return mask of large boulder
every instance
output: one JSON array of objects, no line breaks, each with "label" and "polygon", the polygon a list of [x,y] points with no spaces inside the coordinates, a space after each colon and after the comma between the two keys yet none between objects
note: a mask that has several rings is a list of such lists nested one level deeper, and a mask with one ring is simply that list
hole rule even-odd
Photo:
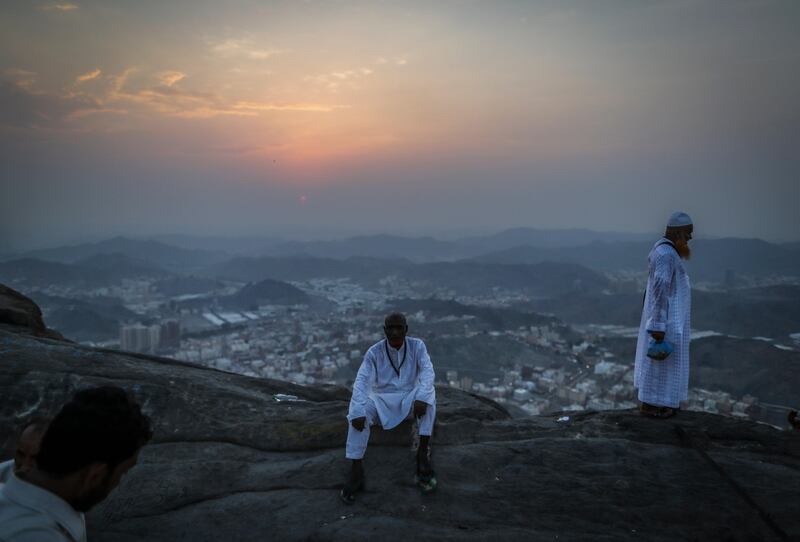
[{"label": "large boulder", "polygon": [[433,455],[440,482],[439,492],[423,497],[414,484],[410,423],[388,433],[377,430],[365,461],[367,489],[351,507],[339,502],[338,493],[348,468],[343,452],[349,391],[339,387],[303,387],[277,381],[250,378],[167,359],[97,349],[27,333],[19,326],[13,331],[0,329],[0,432],[2,457],[11,457],[18,423],[31,415],[51,415],[80,387],[111,383],[131,390],[154,421],[155,436],[117,490],[88,515],[89,538],[94,541],[317,540],[614,540],[783,540],[800,537],[800,520],[795,509],[800,488],[800,440],[797,433],[715,415],[686,412],[671,420],[644,419],[633,411],[585,412],[558,422],[557,416],[515,419],[491,400],[439,387]]},{"label": "large boulder", "polygon": [[62,340],[65,340],[58,332],[49,329],[45,326],[40,308],[29,298],[18,292],[0,283],[0,328],[20,333],[27,333],[39,336]]}]

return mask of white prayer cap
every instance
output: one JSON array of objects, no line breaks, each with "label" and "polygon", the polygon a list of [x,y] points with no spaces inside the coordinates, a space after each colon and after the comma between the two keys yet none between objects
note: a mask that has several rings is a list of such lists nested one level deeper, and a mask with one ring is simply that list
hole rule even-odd
[{"label": "white prayer cap", "polygon": [[672,213],[668,221],[667,227],[681,227],[691,225],[693,224],[692,220],[688,214],[681,212],[675,211],[677,212]]}]

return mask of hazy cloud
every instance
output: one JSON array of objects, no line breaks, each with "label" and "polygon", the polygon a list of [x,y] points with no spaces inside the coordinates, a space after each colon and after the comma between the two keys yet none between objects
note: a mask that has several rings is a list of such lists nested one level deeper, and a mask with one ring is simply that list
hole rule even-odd
[{"label": "hazy cloud", "polygon": [[245,37],[243,38],[231,38],[220,40],[213,40],[209,42],[210,51],[217,56],[228,57],[236,57],[254,60],[265,60],[288,51],[275,48],[266,48],[258,46],[253,38]]},{"label": "hazy cloud", "polygon": [[178,71],[167,71],[156,74],[162,85],[169,87],[172,86],[186,77],[186,74]]},{"label": "hazy cloud", "polygon": [[312,104],[305,103],[291,104],[259,103],[260,102],[238,102],[233,105],[234,109],[257,111],[297,111],[320,112],[328,112],[340,109],[347,109],[352,106],[346,105],[334,105]]},{"label": "hazy cloud", "polygon": [[73,120],[93,115],[104,114],[124,115],[129,113],[128,110],[119,108],[99,107],[87,107],[89,108],[78,109],[66,115],[64,119]]},{"label": "hazy cloud", "polygon": [[6,125],[29,128],[51,128],[61,126],[62,122],[81,110],[88,109],[98,109],[99,105],[96,101],[87,96],[57,95],[33,90],[26,79],[21,85],[16,81],[7,81],[0,81],[0,125]]},{"label": "hazy cloud", "polygon": [[76,4],[68,2],[58,2],[56,3],[51,3],[42,5],[37,8],[42,11],[50,11],[67,12],[76,10],[80,7]]},{"label": "hazy cloud", "polygon": [[35,72],[27,70],[15,68],[12,68],[4,71],[4,75],[8,78],[8,82],[29,92],[34,92],[34,85],[36,81],[37,74]]},{"label": "hazy cloud", "polygon": [[95,79],[101,75],[101,69],[96,69],[85,74],[80,75],[76,78],[75,83],[77,84],[81,83]]},{"label": "hazy cloud", "polygon": [[305,77],[304,80],[311,83],[319,85],[332,92],[336,92],[344,88],[355,89],[359,88],[361,80],[373,74],[373,70],[366,67],[360,67],[360,68],[329,72],[329,73]]},{"label": "hazy cloud", "polygon": [[391,64],[400,66],[404,66],[408,64],[408,58],[402,57],[395,57],[391,58],[383,57],[378,57],[375,61],[376,64],[383,65]]},{"label": "hazy cloud", "polygon": [[[58,92],[45,92],[36,88],[36,72],[19,69],[7,70],[0,91],[0,123],[30,128],[57,127],[79,129],[79,125],[64,126],[63,121],[77,121],[102,114],[125,115],[134,111],[190,119],[204,119],[222,116],[256,117],[263,113],[285,111],[322,113],[349,108],[349,105],[302,102],[244,100],[215,93],[194,91],[179,86],[188,74],[177,70],[147,73],[136,67],[129,67],[116,74],[104,74],[100,68],[74,77],[74,85],[67,90]],[[341,75],[344,79],[354,76],[349,72]],[[155,80],[157,84],[146,84]]]}]

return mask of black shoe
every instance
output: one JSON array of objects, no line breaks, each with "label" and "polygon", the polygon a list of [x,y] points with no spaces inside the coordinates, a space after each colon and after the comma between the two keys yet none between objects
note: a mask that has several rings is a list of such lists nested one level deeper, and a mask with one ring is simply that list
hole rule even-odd
[{"label": "black shoe", "polygon": [[340,499],[347,504],[353,504],[355,501],[355,494],[364,489],[364,478],[363,467],[359,466],[360,467],[354,467],[348,480],[340,492]]},{"label": "black shoe", "polygon": [[436,490],[438,484],[435,472],[432,467],[427,453],[421,455],[417,454],[417,467],[415,479],[423,494],[431,493]]}]

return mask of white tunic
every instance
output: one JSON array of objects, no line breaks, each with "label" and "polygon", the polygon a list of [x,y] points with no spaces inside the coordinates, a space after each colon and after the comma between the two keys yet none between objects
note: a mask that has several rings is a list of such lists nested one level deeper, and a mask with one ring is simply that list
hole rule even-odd
[{"label": "white tunic", "polygon": [[5,484],[8,480],[13,472],[15,462],[13,459],[0,463],[0,485]]},{"label": "white tunic", "polygon": [[370,347],[366,353],[354,382],[352,395],[347,418],[351,420],[365,416],[365,407],[368,397],[372,399],[376,407],[383,429],[390,429],[400,424],[410,414],[414,401],[418,400],[431,405],[435,405],[434,370],[424,342],[418,338],[406,337],[404,346],[398,351],[388,345],[387,341],[383,340]]},{"label": "white tunic", "polygon": [[40,487],[21,480],[12,474],[5,485],[0,488],[0,540],[12,542],[86,542],[86,530],[84,514],[76,511],[65,501],[56,495]]},{"label": "white tunic", "polygon": [[[681,400],[686,400],[688,395],[691,293],[690,281],[680,257],[667,239],[661,238],[648,255],[649,274],[636,350],[634,384],[639,390],[639,400],[653,405],[679,408]],[[649,331],[660,331],[665,333],[665,340],[674,345],[674,352],[663,361],[652,361],[646,354],[650,338]]]}]

